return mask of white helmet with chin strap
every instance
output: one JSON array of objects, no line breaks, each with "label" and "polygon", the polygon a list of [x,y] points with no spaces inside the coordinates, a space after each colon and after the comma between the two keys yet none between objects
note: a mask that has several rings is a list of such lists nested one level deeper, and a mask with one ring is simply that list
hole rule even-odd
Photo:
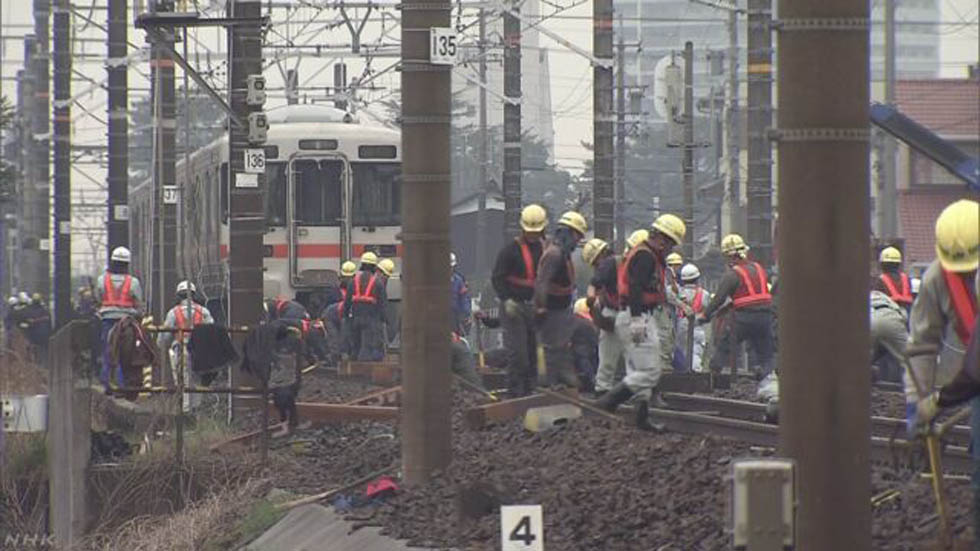
[{"label": "white helmet with chin strap", "polygon": [[186,292],[192,294],[196,292],[196,286],[191,282],[187,280],[184,280],[177,284],[176,294],[181,294],[179,293]]},{"label": "white helmet with chin strap", "polygon": [[110,256],[110,260],[115,262],[130,263],[131,261],[131,254],[129,249],[121,246],[114,248]]}]

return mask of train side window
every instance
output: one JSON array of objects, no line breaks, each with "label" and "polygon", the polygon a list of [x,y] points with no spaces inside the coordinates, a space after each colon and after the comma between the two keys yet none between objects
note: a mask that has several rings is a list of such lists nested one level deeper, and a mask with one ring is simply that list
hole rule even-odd
[{"label": "train side window", "polygon": [[228,170],[228,163],[226,162],[220,165],[219,172],[220,184],[219,189],[220,199],[221,217],[222,223],[228,224],[229,208]]},{"label": "train side window", "polygon": [[353,226],[396,226],[400,224],[401,204],[401,165],[396,163],[353,163]]},{"label": "train side window", "polygon": [[266,180],[267,184],[266,205],[265,209],[267,222],[268,226],[284,226],[286,222],[287,185],[286,178],[287,162],[275,162],[266,164]]},{"label": "train side window", "polygon": [[295,210],[297,222],[302,225],[319,226],[335,226],[339,224],[341,179],[343,175],[343,162],[336,160],[299,159],[293,162],[293,178],[296,183],[295,198]]}]

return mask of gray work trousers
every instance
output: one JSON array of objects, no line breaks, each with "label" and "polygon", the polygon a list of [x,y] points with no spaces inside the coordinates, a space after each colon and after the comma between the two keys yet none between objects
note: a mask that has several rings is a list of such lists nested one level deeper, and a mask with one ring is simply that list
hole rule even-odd
[{"label": "gray work trousers", "polygon": [[726,325],[721,334],[717,335],[715,351],[710,362],[711,371],[717,373],[721,371],[725,364],[726,366],[735,348],[744,341],[748,341],[754,350],[761,369],[760,376],[766,376],[772,371],[774,350],[773,351],[772,312],[767,309],[758,309],[754,310],[736,310],[733,315],[732,323]]},{"label": "gray work trousers", "polygon": [[[595,383],[595,392],[602,392],[611,390],[615,384],[615,376],[618,365],[626,350],[626,343],[621,338],[621,332],[603,330],[599,330],[599,363]],[[610,308],[604,308],[602,312],[603,316],[617,319],[620,313]]]},{"label": "gray work trousers", "polygon": [[530,304],[511,300],[505,301],[501,317],[501,323],[503,330],[504,346],[508,354],[508,389],[511,396],[516,397],[528,395],[536,385],[536,341],[533,314]]},{"label": "gray work trousers", "polygon": [[385,319],[375,315],[365,314],[356,314],[349,319],[352,348],[349,354],[358,361],[382,361],[385,355],[384,332]]},{"label": "gray work trousers", "polygon": [[904,353],[909,335],[905,320],[900,312],[887,307],[881,307],[872,310],[870,319],[871,351],[872,361],[884,370],[883,376],[886,380],[901,381],[904,374],[904,368],[901,362],[901,358],[895,358],[888,351],[888,347],[900,354]]},{"label": "gray work trousers", "polygon": [[573,312],[569,309],[547,311],[541,319],[539,333],[545,353],[547,377],[546,383],[551,387],[559,384],[578,389],[579,382],[575,369],[571,341],[574,325]]}]

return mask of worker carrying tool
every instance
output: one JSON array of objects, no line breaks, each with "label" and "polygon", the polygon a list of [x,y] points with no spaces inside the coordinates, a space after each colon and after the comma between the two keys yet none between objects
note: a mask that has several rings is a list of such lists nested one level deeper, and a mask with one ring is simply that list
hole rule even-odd
[{"label": "worker carrying tool", "polygon": [[594,392],[595,377],[598,365],[598,331],[594,323],[586,298],[578,298],[573,307],[573,323],[571,339],[571,344],[574,367],[579,380],[579,391],[589,393]]},{"label": "worker carrying tool", "polygon": [[[912,371],[917,379],[929,388],[923,390],[928,393],[952,381],[962,363],[966,347],[976,327],[978,282],[977,278],[980,238],[980,202],[960,199],[946,207],[935,222],[936,258],[923,274],[919,296],[913,305],[909,322],[910,332],[906,351]],[[906,410],[909,429],[913,431],[917,423],[917,404],[924,397],[917,394],[913,381],[906,375],[905,380]],[[973,402],[975,426],[980,426],[980,402]],[[974,441],[980,445],[980,431],[973,431]],[[974,454],[980,453],[980,446],[974,444]]]},{"label": "worker carrying tool", "polygon": [[902,254],[896,247],[886,247],[880,252],[879,261],[881,272],[873,283],[873,288],[885,294],[892,300],[905,308],[910,309],[914,299],[910,276],[902,270]]},{"label": "worker carrying tool", "polygon": [[452,315],[453,330],[459,334],[464,336],[470,334],[472,307],[469,290],[465,277],[457,270],[457,258],[455,253],[450,252],[450,303]]},{"label": "worker carrying tool", "polygon": [[111,253],[107,271],[99,277],[96,287],[96,299],[100,306],[98,311],[101,322],[100,340],[103,358],[100,379],[107,390],[110,385],[110,381],[114,373],[117,386],[125,386],[121,368],[112,362],[108,345],[110,331],[121,319],[131,316],[140,319],[143,308],[142,288],[138,278],[130,274],[131,253],[127,247],[116,247]]},{"label": "worker carrying tool", "polygon": [[726,359],[730,358],[733,348],[748,340],[755,351],[761,370],[755,375],[761,380],[772,374],[773,342],[771,296],[768,286],[767,275],[762,265],[747,258],[749,247],[739,234],[729,234],[721,241],[721,252],[726,257],[729,268],[722,277],[716,293],[707,307],[698,317],[701,323],[709,322],[727,300],[731,300],[734,311],[732,320],[721,334],[714,336],[715,349],[709,365],[711,370],[716,373],[720,372]]},{"label": "worker carrying tool", "polygon": [[587,222],[582,215],[574,211],[568,211],[560,216],[554,234],[545,247],[539,262],[534,286],[533,301],[536,325],[545,356],[547,384],[551,386],[559,384],[578,389],[579,382],[575,372],[571,347],[573,324],[573,315],[570,309],[575,291],[575,273],[571,255],[588,230]]},{"label": "worker carrying tool", "polygon": [[499,252],[492,272],[491,281],[494,289],[503,306],[500,317],[503,329],[504,345],[508,352],[508,390],[512,397],[526,396],[534,388],[536,375],[535,368],[536,342],[534,319],[531,302],[533,296],[538,264],[543,250],[543,235],[548,222],[545,210],[540,205],[530,204],[522,210],[520,219],[521,235],[505,245]]},{"label": "worker carrying tool", "polygon": [[636,412],[636,425],[644,429],[662,430],[664,426],[649,422],[649,404],[660,405],[658,386],[661,374],[666,364],[662,359],[658,320],[668,316],[666,257],[672,248],[682,243],[686,230],[683,220],[672,214],[663,214],[653,222],[648,239],[632,247],[618,268],[617,289],[622,308],[616,315],[615,332],[624,346],[627,358],[625,378],[600,398],[597,405],[611,412],[634,395],[638,401]]},{"label": "worker carrying tool", "polygon": [[[615,323],[621,307],[618,291],[618,273],[620,262],[605,241],[596,238],[587,242],[583,248],[583,259],[587,265],[593,268],[593,273],[588,290],[586,300],[590,308],[591,319],[598,330],[598,363],[594,383],[594,391],[598,397],[610,390],[615,384],[614,380],[618,364],[627,346],[615,329]],[[650,236],[646,230],[637,230],[626,240],[627,250],[646,240]]]},{"label": "worker carrying tool", "polygon": [[379,274],[378,265],[379,260],[375,253],[367,251],[360,257],[360,269],[348,284],[344,306],[344,317],[350,324],[351,357],[361,361],[382,361],[385,354],[384,329],[387,306],[386,279],[383,274]]},{"label": "worker carrying tool", "polygon": [[[711,294],[699,285],[701,273],[698,267],[692,263],[688,263],[681,268],[680,273],[681,286],[679,292],[679,298],[689,306],[695,315],[703,312],[711,299]],[[687,371],[687,342],[691,320],[680,311],[677,316],[675,333],[678,337],[675,341],[673,357],[673,365],[676,371]],[[707,340],[707,333],[703,325],[693,324],[691,369],[695,372],[703,372],[707,367],[704,363],[704,356]]]},{"label": "worker carrying tool", "polygon": [[[197,288],[192,282],[185,280],[177,284],[176,293],[177,304],[169,310],[164,320],[163,329],[180,329],[186,331],[182,333],[170,332],[160,332],[157,338],[157,344],[159,349],[165,352],[170,362],[172,373],[180,366],[184,371],[183,379],[187,386],[198,386],[202,384],[201,378],[192,368],[190,355],[184,351],[182,366],[179,361],[181,354],[180,348],[190,337],[190,332],[199,325],[215,323],[212,315],[207,308],[195,302],[194,297]],[[202,395],[194,393],[186,393],[183,397],[182,407],[185,412],[193,411],[200,403]]]},{"label": "worker carrying tool", "polygon": [[897,382],[902,380],[904,369],[902,365],[903,358],[892,356],[896,354],[904,355],[908,338],[908,316],[905,308],[901,307],[885,293],[874,289],[870,293],[869,299],[870,319],[871,353],[873,372],[876,379]]}]

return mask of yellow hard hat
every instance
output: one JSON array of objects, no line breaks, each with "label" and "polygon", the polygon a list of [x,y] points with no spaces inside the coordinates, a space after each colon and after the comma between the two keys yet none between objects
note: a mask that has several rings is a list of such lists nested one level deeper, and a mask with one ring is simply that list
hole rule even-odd
[{"label": "yellow hard hat", "polygon": [[671,214],[664,214],[657,218],[652,225],[653,229],[662,233],[673,240],[676,244],[680,244],[683,240],[686,233],[686,227],[683,221],[678,216]]},{"label": "yellow hard hat", "polygon": [[544,230],[547,225],[547,214],[542,206],[535,204],[525,206],[521,213],[520,224],[524,231],[533,232],[539,232]]},{"label": "yellow hard hat", "polygon": [[879,263],[895,263],[900,264],[902,261],[902,257],[901,253],[897,248],[893,247],[887,247],[881,251],[879,259]]},{"label": "yellow hard hat", "polygon": [[389,277],[393,275],[395,268],[395,264],[390,258],[386,258],[379,261],[377,265],[378,269],[384,274]]},{"label": "yellow hard hat", "polygon": [[588,225],[584,217],[576,211],[566,211],[559,219],[558,223],[577,231],[583,236],[588,232]]},{"label": "yellow hard hat", "polygon": [[980,203],[963,199],[955,202],[946,207],[937,219],[935,231],[936,241],[936,250],[940,263],[944,269],[954,272],[969,272],[977,269],[980,258],[978,251],[980,244]]},{"label": "yellow hard hat", "polygon": [[671,252],[666,258],[666,263],[670,266],[677,266],[683,264],[683,258],[680,254],[676,252]]},{"label": "yellow hard hat", "polygon": [[573,314],[584,315],[588,313],[589,309],[586,298],[578,298],[574,304],[573,309]]},{"label": "yellow hard hat", "polygon": [[725,255],[736,255],[744,256],[744,254],[749,248],[742,237],[738,234],[731,233],[725,236],[721,242],[721,252]]},{"label": "yellow hard hat", "polygon": [[649,239],[649,231],[645,229],[638,229],[631,233],[631,234],[626,240],[626,246],[627,250],[631,249],[640,243],[645,241]]},{"label": "yellow hard hat", "polygon": [[348,260],[344,262],[341,266],[341,276],[348,277],[353,276],[356,272],[356,266],[354,262]]},{"label": "yellow hard hat", "polygon": [[604,250],[608,247],[608,243],[602,239],[594,238],[586,242],[583,247],[582,256],[587,265],[593,265],[595,261],[603,250]]},{"label": "yellow hard hat", "polygon": [[359,261],[363,264],[373,265],[377,265],[378,261],[378,257],[375,253],[370,251],[367,251],[362,254]]}]

